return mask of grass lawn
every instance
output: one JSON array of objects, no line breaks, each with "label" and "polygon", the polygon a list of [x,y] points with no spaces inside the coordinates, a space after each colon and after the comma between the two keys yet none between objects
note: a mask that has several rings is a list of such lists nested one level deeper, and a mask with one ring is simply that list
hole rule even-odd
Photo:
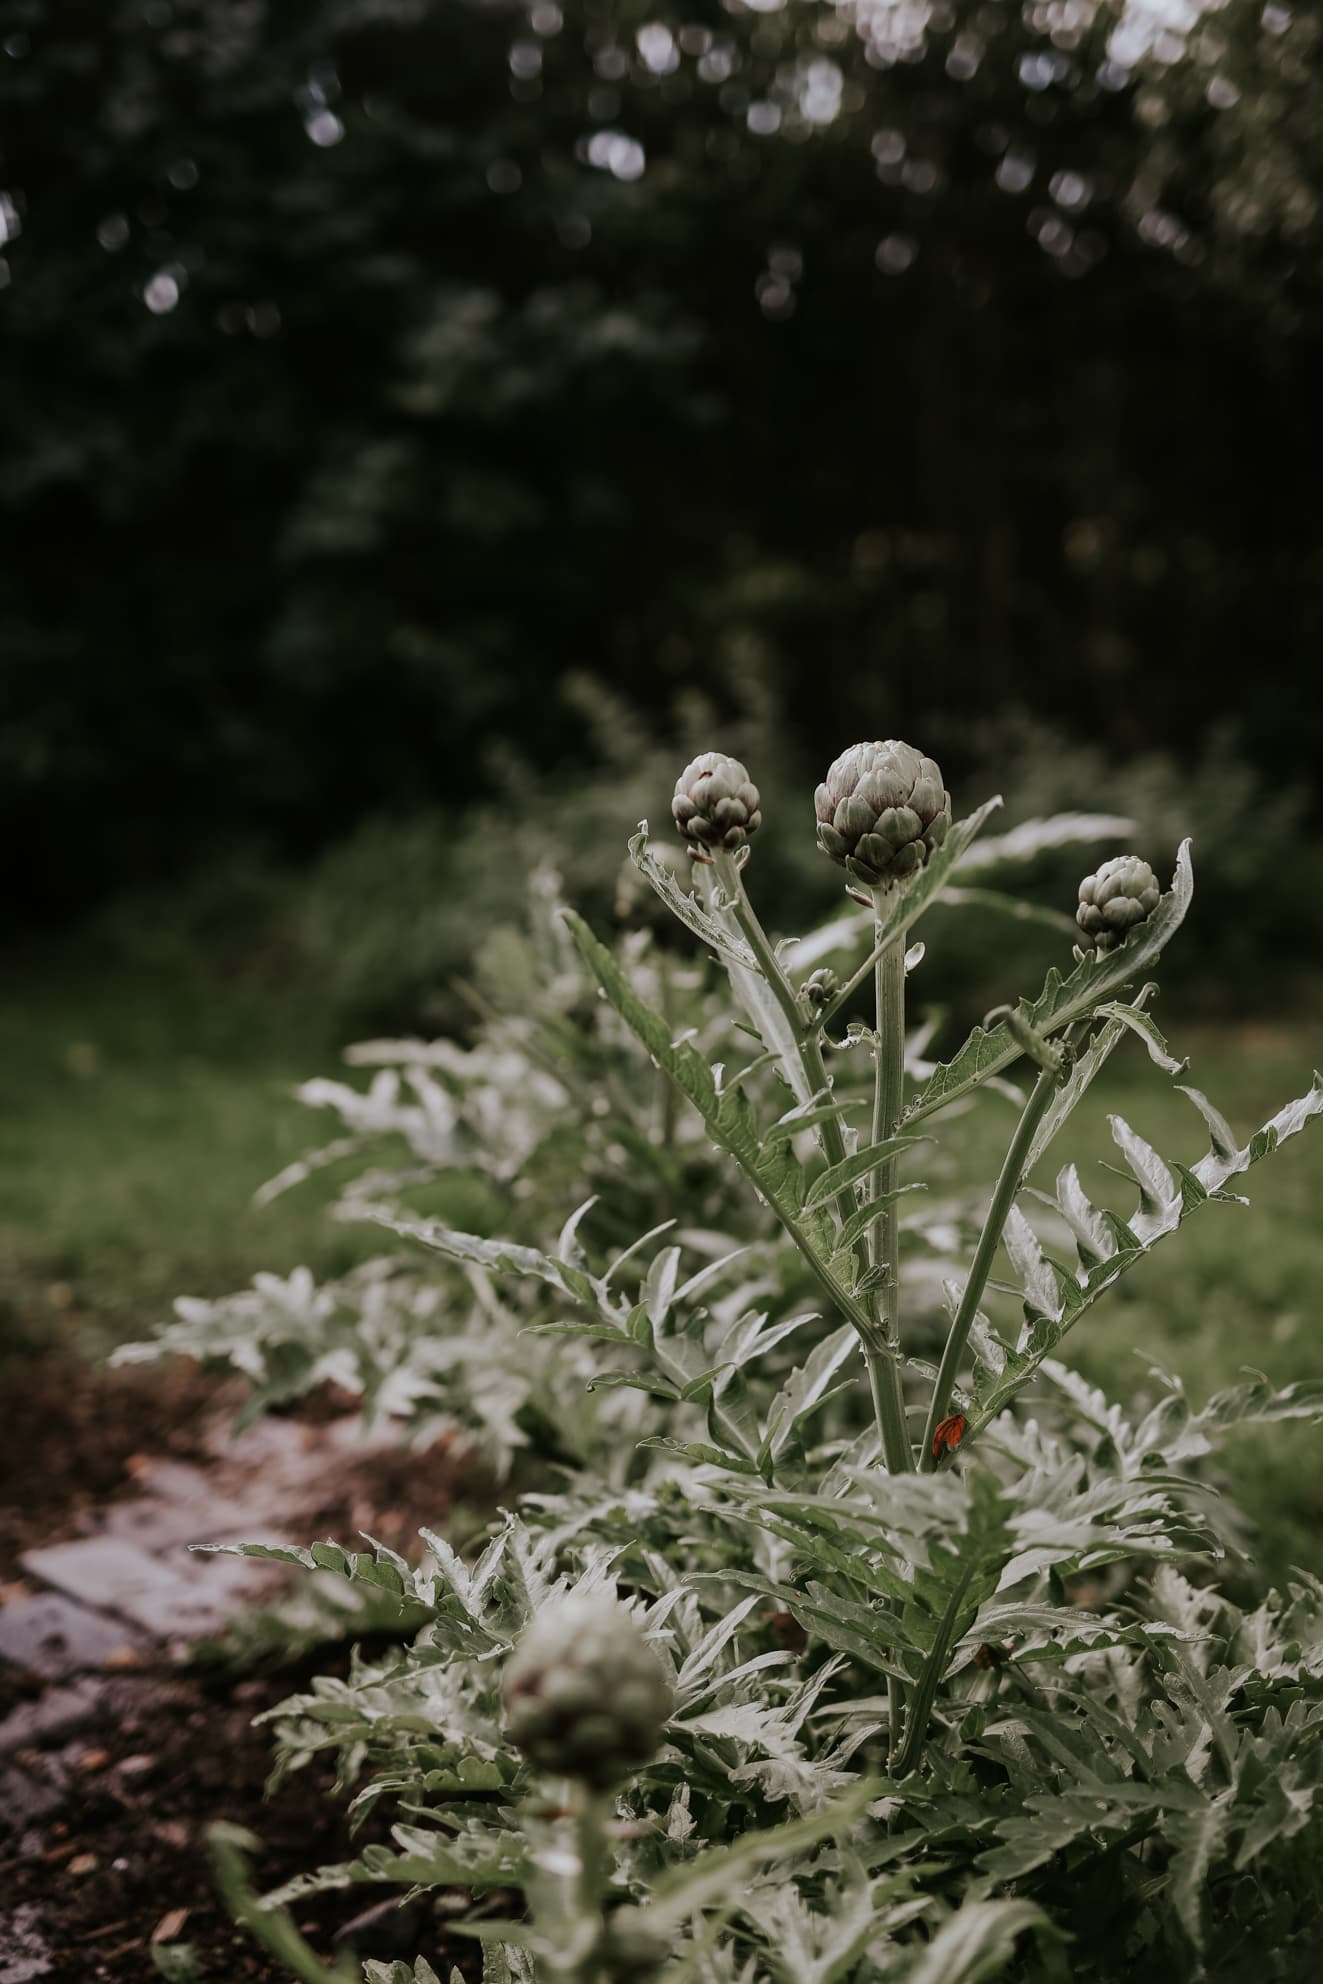
[{"label": "grass lawn", "polygon": [[[1238,1181],[1250,1205],[1204,1205],[1080,1323],[1064,1347],[1065,1359],[1114,1397],[1157,1392],[1147,1373],[1154,1362],[1181,1378],[1195,1403],[1250,1371],[1262,1371],[1277,1384],[1323,1376],[1323,1125],[1317,1121]],[[1032,1182],[1050,1192],[1059,1166],[1074,1159],[1089,1197],[1124,1214],[1135,1209],[1134,1184],[1100,1169],[1100,1163],[1121,1163],[1106,1122],[1110,1112],[1121,1115],[1165,1157],[1193,1163],[1209,1148],[1204,1122],[1171,1080],[1152,1067],[1138,1042],[1124,1042]],[[1318,1430],[1301,1423],[1237,1433],[1226,1448],[1225,1488],[1254,1521],[1253,1555],[1269,1577],[1281,1578],[1296,1564],[1323,1576],[1323,1451]],[[1184,1080],[1210,1096],[1243,1142],[1287,1101],[1306,1091],[1323,1056],[1320,1032],[1250,1025],[1183,1029],[1169,1010],[1160,1016],[1175,1052],[1191,1056]],[[981,1102],[974,1137],[985,1174],[996,1164],[996,1137],[1008,1134],[1010,1109],[993,1116],[994,1097]]]},{"label": "grass lawn", "polygon": [[[0,1352],[65,1342],[100,1357],[116,1342],[150,1333],[178,1293],[216,1294],[244,1284],[258,1268],[336,1273],[380,1247],[380,1235],[335,1224],[323,1215],[338,1178],[331,1170],[260,1211],[251,1205],[253,1188],[335,1128],[292,1098],[298,1080],[335,1068],[340,1044],[320,1017],[196,967],[86,958],[43,960],[13,977],[0,1007],[0,1060],[6,1089],[0,1119]],[[1323,1323],[1317,1298],[1323,1266],[1323,1127],[1316,1125],[1257,1169],[1247,1182],[1251,1207],[1205,1207],[1076,1330],[1068,1354],[1089,1377],[1115,1394],[1148,1388],[1147,1359],[1179,1372],[1196,1400],[1251,1366],[1278,1381],[1323,1376]],[[1323,1573],[1323,1466],[1318,1433],[1300,1425],[1238,1435],[1231,1449],[1235,1494],[1257,1524],[1256,1557],[1273,1576],[1297,1562]],[[1090,1194],[1128,1211],[1135,1194],[1091,1162],[1113,1156],[1105,1115],[1119,1111],[1165,1155],[1194,1160],[1207,1148],[1200,1118],[1134,1042],[1126,1042],[1036,1181],[1046,1188],[1058,1165],[1075,1156]],[[1176,1050],[1192,1054],[1189,1075],[1245,1135],[1308,1085],[1323,1039],[1297,1028],[1240,1027],[1182,1032],[1173,1013],[1162,1014]],[[990,1096],[958,1127],[962,1148],[990,1179],[1010,1124],[1010,1109]]]},{"label": "grass lawn", "polygon": [[372,1238],[322,1218],[333,1173],[259,1211],[250,1202],[255,1188],[332,1127],[293,1099],[294,1084],[334,1065],[338,1046],[316,1014],[290,1010],[175,963],[154,970],[114,957],[46,961],[23,977],[12,976],[0,1006],[0,1056],[5,1092],[0,1118],[0,1349],[71,1340],[98,1356],[120,1341],[149,1332],[179,1293],[216,1294],[244,1283],[259,1266],[285,1270],[305,1260],[320,1272],[338,1271],[372,1250]]}]

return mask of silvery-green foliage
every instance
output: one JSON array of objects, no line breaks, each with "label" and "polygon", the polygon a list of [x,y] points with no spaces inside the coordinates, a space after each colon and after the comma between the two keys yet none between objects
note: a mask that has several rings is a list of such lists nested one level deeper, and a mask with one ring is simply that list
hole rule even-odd
[{"label": "silvery-green foliage", "polygon": [[[270,1714],[279,1774],[332,1759],[347,1811],[348,1855],[267,1897],[264,1923],[325,1888],[472,1893],[487,1978],[525,1983],[956,1984],[962,1979],[1289,1979],[1323,1926],[1323,1588],[1306,1578],[1248,1604],[1217,1581],[1238,1520],[1200,1472],[1226,1432],[1244,1424],[1323,1419],[1323,1385],[1247,1379],[1198,1404],[1163,1373],[1155,1401],[1134,1413],[1083,1382],[1066,1362],[1072,1331],[1190,1217],[1239,1199],[1241,1180],[1323,1108],[1320,1083],[1243,1142],[1199,1089],[1184,1089],[1209,1148],[1193,1165],[1165,1158],[1118,1117],[1111,1129],[1135,1204],[1118,1214],[1067,1156],[1046,1195],[1024,1187],[1113,1052],[1143,1046],[1156,1081],[1186,1074],[1150,1016],[1151,970],[1191,909],[1194,869],[1184,848],[1168,893],[1111,949],[1058,972],[948,1057],[843,1015],[871,972],[920,966],[912,930],[928,907],[1072,834],[1114,835],[1113,819],[1040,823],[976,858],[985,810],[953,827],[912,880],[794,947],[765,939],[734,856],[719,851],[688,892],[638,833],[634,863],[686,935],[677,954],[641,931],[609,947],[537,882],[528,933],[504,936],[483,977],[483,1016],[469,1043],[373,1042],[350,1056],[369,1081],[309,1084],[304,1099],[335,1114],[341,1134],[278,1187],[351,1148],[366,1165],[341,1192],[340,1215],[372,1221],[399,1249],[331,1284],[263,1276],[228,1301],[184,1303],[157,1347],[226,1359],[251,1378],[258,1405],[332,1377],[402,1424],[455,1419],[513,1476],[514,1499],[470,1558],[427,1529],[409,1559],[375,1545],[242,1546],[370,1595],[374,1622],[393,1606],[396,1644],[317,1681]],[[673,1681],[675,1706],[657,1753],[612,1794],[549,1792],[505,1733],[502,1667],[534,1619],[572,1593],[622,1605]],[[961,1177],[950,1128],[988,1091],[1018,1116],[992,1193]],[[888,1125],[869,1079],[887,1058],[912,1087]],[[369,1964],[371,1984],[429,1984],[428,1949],[414,1966]],[[474,1231],[435,1210],[459,1184],[482,1214]],[[802,998],[803,980],[830,954],[838,990]]]}]

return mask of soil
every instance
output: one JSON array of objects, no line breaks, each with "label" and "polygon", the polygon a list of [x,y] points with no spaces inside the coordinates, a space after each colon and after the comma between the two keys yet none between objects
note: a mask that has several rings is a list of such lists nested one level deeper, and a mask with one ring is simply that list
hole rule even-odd
[{"label": "soil", "polygon": [[0,1452],[0,1586],[20,1578],[19,1556],[30,1547],[68,1541],[92,1529],[98,1509],[129,1488],[144,1457],[197,1461],[207,1420],[230,1400],[237,1406],[243,1391],[230,1380],[222,1381],[183,1361],[150,1370],[98,1371],[68,1355],[49,1355],[5,1361],[0,1376],[6,1396],[22,1406],[6,1413]]},{"label": "soil", "polygon": [[[44,1764],[68,1782],[65,1801],[57,1814],[26,1829],[13,1856],[0,1851],[7,1911],[31,1910],[52,1963],[49,1984],[141,1984],[156,1973],[149,1951],[152,1939],[190,1945],[199,1979],[211,1984],[287,1984],[289,1972],[273,1964],[230,1920],[215,1888],[205,1849],[206,1827],[219,1817],[244,1826],[263,1842],[252,1871],[261,1890],[325,1862],[346,1858],[381,1829],[350,1844],[330,1773],[300,1773],[267,1800],[263,1790],[270,1763],[270,1737],[252,1721],[307,1676],[246,1680],[214,1689],[192,1674],[142,1672],[113,1683],[110,1718]],[[374,1909],[380,1891],[360,1888],[304,1902],[297,1911],[298,1925],[323,1959],[344,1948],[343,1931],[367,1915],[348,1939],[360,1958],[426,1955],[443,1978],[454,1964],[470,1974],[475,1946],[467,1939],[448,1936],[435,1914]]]},{"label": "soil", "polygon": [[[142,1672],[114,1683],[110,1717],[44,1764],[67,1780],[66,1800],[56,1815],[25,1830],[15,1855],[0,1857],[7,1911],[30,1909],[50,1956],[49,1984],[139,1984],[157,1974],[149,1952],[152,1939],[191,1947],[198,1979],[215,1984],[287,1984],[289,1972],[271,1962],[230,1919],[215,1887],[205,1848],[205,1829],[218,1817],[244,1826],[263,1842],[252,1871],[261,1890],[341,1857],[385,1831],[367,1831],[351,1846],[329,1772],[298,1774],[267,1800],[263,1790],[270,1763],[270,1737],[252,1721],[307,1676],[244,1680],[215,1689],[192,1674]],[[295,1918],[317,1953],[328,1960],[348,1943],[360,1958],[426,1955],[443,1979],[454,1965],[473,1976],[474,1943],[448,1934],[436,1913],[377,1908],[378,1890],[358,1888],[304,1902]]]},{"label": "soil", "polygon": [[[60,1984],[142,1984],[158,1975],[150,1945],[189,1944],[196,1968],[176,1973],[198,1984],[276,1984],[289,1978],[235,1928],[216,1892],[205,1848],[205,1829],[217,1818],[241,1825],[263,1842],[252,1871],[261,1891],[326,1862],[351,1858],[369,1840],[386,1837],[386,1817],[351,1841],[330,1771],[305,1770],[265,1797],[272,1743],[253,1719],[319,1674],[346,1671],[346,1650],[322,1648],[280,1674],[237,1674],[223,1665],[174,1665],[164,1654],[114,1673],[98,1719],[58,1749],[12,1756],[25,1784],[54,1788],[47,1810],[0,1812],[0,1979],[23,1944],[8,1920],[36,1933],[50,1967],[11,1972]],[[134,1492],[135,1462],[167,1456],[202,1464],[222,1389],[191,1369],[103,1374],[73,1362],[45,1359],[6,1372],[25,1408],[7,1427],[0,1487],[0,1579],[19,1594],[19,1552],[87,1532],[107,1502]],[[477,1944],[446,1929],[468,1900],[458,1895],[400,1910],[370,1886],[301,1902],[295,1920],[324,1960],[349,1947],[361,1958],[427,1957],[440,1977],[481,1975]],[[361,1528],[407,1553],[419,1525],[444,1518],[458,1458],[436,1445],[428,1453],[388,1452],[346,1467],[329,1503],[310,1519],[308,1534],[347,1537]],[[0,1663],[0,1713],[42,1692],[41,1680]],[[316,1399],[300,1416],[317,1422],[345,1408],[333,1394]]]}]

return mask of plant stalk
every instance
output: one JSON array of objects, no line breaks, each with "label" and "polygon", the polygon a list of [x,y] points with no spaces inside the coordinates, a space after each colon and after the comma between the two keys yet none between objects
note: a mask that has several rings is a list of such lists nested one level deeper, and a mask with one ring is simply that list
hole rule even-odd
[{"label": "plant stalk", "polygon": [[[820,1036],[847,1004],[871,973],[875,974],[884,949],[890,948],[890,940],[883,919],[874,911],[874,947],[822,1011],[810,1023],[810,1033],[815,1039]],[[893,931],[892,935],[904,935]]]},{"label": "plant stalk", "polygon": [[[885,1201],[884,1208],[869,1230],[869,1261],[881,1275],[876,1298],[879,1327],[890,1354],[879,1360],[870,1354],[870,1377],[883,1426],[885,1459],[889,1472],[912,1472],[914,1463],[907,1428],[900,1369],[899,1209],[896,1194],[898,1159],[893,1155],[879,1165],[868,1180],[868,1199]],[[903,1110],[904,1094],[906,932],[902,929],[876,957],[875,975],[877,1033],[872,1130],[874,1144],[895,1136]],[[879,933],[885,924],[879,900],[875,918]]]},{"label": "plant stalk", "polygon": [[[602,1984],[603,1970],[600,1956],[603,1926],[603,1902],[611,1873],[605,1830],[613,1806],[610,1798],[572,1780],[566,1780],[561,1798],[565,1817],[558,1823],[569,1830],[569,1845],[560,1849],[555,1882],[546,1892],[549,1907],[537,1927],[557,1945],[551,1959],[552,1974],[563,1984]],[[534,1917],[539,1915],[535,1893]]]},{"label": "plant stalk", "polygon": [[[868,1198],[885,1200],[883,1211],[869,1229],[869,1261],[881,1273],[876,1299],[879,1328],[888,1351],[881,1359],[866,1351],[877,1413],[884,1432],[884,1454],[889,1472],[912,1472],[913,1465],[900,1372],[899,1210],[895,1194],[897,1158],[885,1160],[867,1181]],[[876,1032],[872,1142],[893,1137],[903,1109],[904,1095],[906,932],[902,929],[890,945],[875,949],[874,970]],[[889,1747],[894,1761],[907,1725],[908,1689],[892,1675],[887,1680]],[[875,933],[882,932],[881,899],[875,895]]]},{"label": "plant stalk", "polygon": [[[791,1030],[810,1093],[829,1094],[829,1084],[819,1038],[808,1036],[795,992],[747,896],[734,855],[721,852],[712,857],[717,878],[730,900],[733,913],[763,976]],[[834,1298],[859,1331],[883,1456],[888,1472],[911,1471],[913,1463],[906,1427],[897,1354],[880,1343],[875,1332],[861,1329],[853,1305],[842,1304],[839,1290]],[[885,956],[895,957],[900,976],[898,1035],[888,1079],[888,1103],[898,1118],[902,1100],[904,1041],[903,1016],[904,934]],[[830,1117],[817,1126],[828,1165],[842,1162],[847,1154],[840,1121]],[[835,1208],[842,1225],[856,1209],[849,1186],[836,1196]],[[833,1287],[804,1238],[791,1227],[791,1234],[827,1288]],[[894,1183],[894,1159],[876,1175]],[[880,1217],[895,1232],[894,1206]],[[888,1185],[875,1183],[874,1190],[891,1189]],[[875,1107],[874,1142],[878,1138]],[[878,966],[880,984],[883,965]]]},{"label": "plant stalk", "polygon": [[[712,857],[716,875],[731,903],[732,911],[765,980],[788,1025],[810,1094],[826,1094],[829,1084],[820,1043],[806,1036],[805,1023],[794,989],[765,932],[744,887],[740,870],[730,852],[721,852]],[[824,1152],[829,1165],[845,1160],[846,1152],[842,1128],[837,1119],[828,1119],[818,1125]],[[838,1206],[843,1221],[849,1214],[848,1193],[843,1195],[848,1204]]]},{"label": "plant stalk", "polygon": [[957,1312],[950,1326],[931,1400],[919,1456],[919,1471],[930,1472],[938,1465],[932,1444],[937,1427],[948,1414],[953,1391],[969,1337],[993,1265],[1009,1211],[1021,1185],[1025,1163],[1038,1128],[1058,1086],[1059,1073],[1046,1067],[1040,1074],[1024,1108],[1002,1164]]},{"label": "plant stalk", "polygon": [[971,1562],[966,1568],[948,1602],[908,1706],[904,1738],[897,1754],[893,1740],[892,1768],[897,1778],[904,1778],[916,1767],[921,1753],[938,1688],[949,1661],[957,1623],[976,1566]]},{"label": "plant stalk", "polygon": [[[665,1073],[659,1070],[659,1143],[664,1150],[671,1149],[675,1141],[676,1117],[676,1095],[674,1087]],[[671,975],[668,959],[659,947],[657,954],[659,997],[659,1009],[669,1025],[674,1026]]]}]

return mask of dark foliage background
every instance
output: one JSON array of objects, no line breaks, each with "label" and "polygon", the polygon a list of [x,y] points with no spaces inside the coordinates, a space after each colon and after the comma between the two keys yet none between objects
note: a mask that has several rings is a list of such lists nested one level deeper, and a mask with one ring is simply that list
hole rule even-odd
[{"label": "dark foliage background", "polygon": [[1269,797],[1313,780],[1323,734],[1314,680],[1323,602],[1319,477],[1321,64],[1314,12],[1232,1],[860,4],[449,0],[10,0],[0,8],[6,367],[0,490],[9,553],[0,585],[0,822],[13,849],[11,914],[56,923],[128,884],[180,876],[240,844],[300,862],[370,818],[491,801],[495,742],[540,772],[602,760],[576,684],[586,673],[612,686],[652,737],[699,691],[718,712],[774,711],[811,768],[858,734],[914,734],[967,778],[1036,726],[1094,750],[1091,773],[1161,747],[1179,764],[1229,747]]}]

